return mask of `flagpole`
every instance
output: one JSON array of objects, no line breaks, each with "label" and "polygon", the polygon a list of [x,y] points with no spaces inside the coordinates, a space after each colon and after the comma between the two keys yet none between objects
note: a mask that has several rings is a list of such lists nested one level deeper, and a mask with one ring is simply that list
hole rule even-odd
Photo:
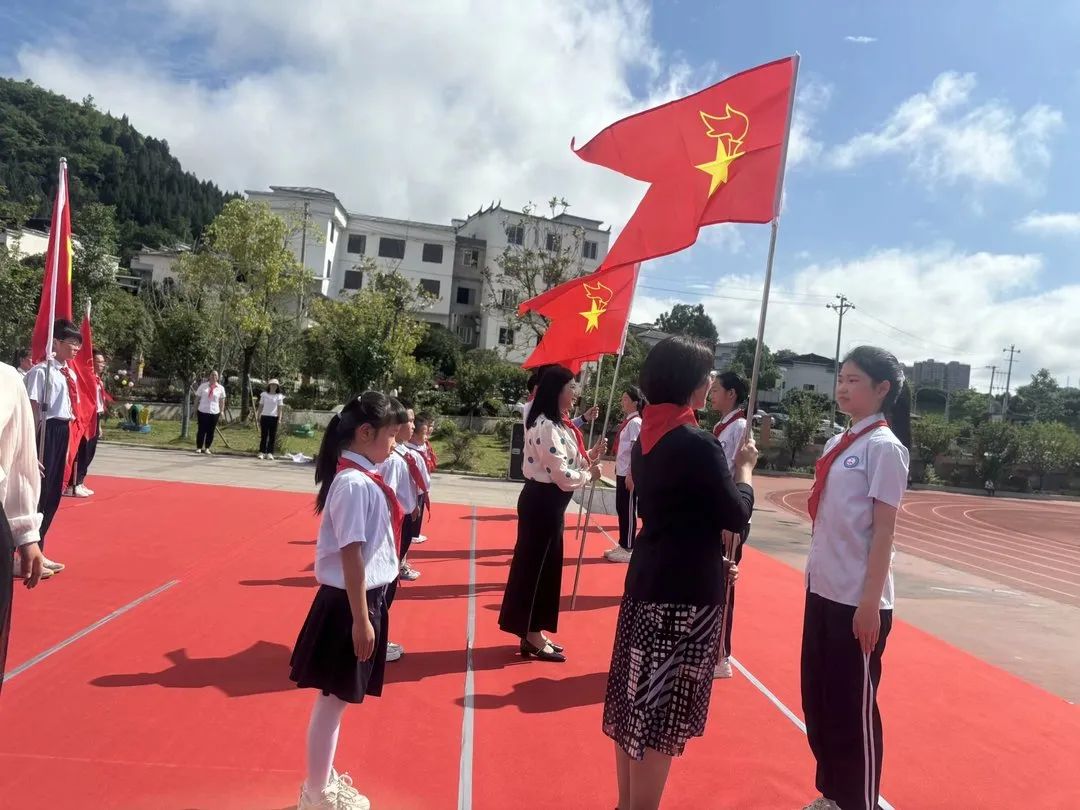
[{"label": "flagpole", "polygon": [[57,288],[59,267],[61,221],[64,212],[62,207],[67,205],[67,191],[66,187],[67,171],[67,160],[63,156],[60,160],[58,176],[58,186],[52,221],[50,234],[54,247],[52,259],[49,314],[45,347],[43,385],[40,413],[41,417],[39,426],[38,447],[39,458],[44,458],[45,429],[48,416],[47,412],[49,397],[48,395],[55,321]]},{"label": "flagpole", "polygon": [[[596,393],[594,396],[594,401],[599,398],[602,369],[604,355],[600,355],[597,361],[596,376]],[[575,530],[575,538],[581,529],[583,513],[585,506],[583,497],[579,504],[579,510]],[[589,423],[589,432],[588,445],[587,449],[591,449],[592,443],[593,432],[595,425],[595,419]]]}]

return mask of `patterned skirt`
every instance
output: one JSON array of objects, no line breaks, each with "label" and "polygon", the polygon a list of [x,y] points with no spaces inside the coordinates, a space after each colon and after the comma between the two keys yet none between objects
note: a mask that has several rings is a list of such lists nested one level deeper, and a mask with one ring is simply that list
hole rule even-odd
[{"label": "patterned skirt", "polygon": [[671,756],[681,755],[689,738],[703,735],[706,721],[723,626],[723,607],[719,605],[699,606],[638,601],[624,594],[620,608],[604,708],[603,729],[632,759],[641,760],[647,748]]}]

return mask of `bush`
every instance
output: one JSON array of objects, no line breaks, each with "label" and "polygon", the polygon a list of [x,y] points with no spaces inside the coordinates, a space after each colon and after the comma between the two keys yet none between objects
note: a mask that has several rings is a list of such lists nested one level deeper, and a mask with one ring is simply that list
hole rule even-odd
[{"label": "bush", "polygon": [[451,390],[443,390],[434,389],[417,393],[415,405],[418,411],[427,411],[442,414],[448,414],[459,415],[462,411],[462,404],[456,393]]},{"label": "bush", "polygon": [[452,441],[454,437],[460,433],[460,429],[454,421],[449,419],[437,420],[432,436],[433,439]]},{"label": "bush", "polygon": [[449,438],[448,445],[451,457],[450,467],[466,470],[470,469],[475,459],[476,451],[475,443],[476,439],[476,434],[470,431],[462,431],[458,430]]},{"label": "bush", "polygon": [[519,423],[519,420],[511,418],[500,419],[496,425],[494,432],[495,436],[502,441],[507,442],[511,441],[514,426]]}]

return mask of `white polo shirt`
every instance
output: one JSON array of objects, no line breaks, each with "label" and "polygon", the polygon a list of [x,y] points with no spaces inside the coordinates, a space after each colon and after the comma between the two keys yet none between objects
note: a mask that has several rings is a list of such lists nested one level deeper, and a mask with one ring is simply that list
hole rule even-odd
[{"label": "white polo shirt", "polygon": [[[898,509],[907,487],[909,460],[908,451],[888,427],[880,427],[860,437],[836,458],[827,474],[825,490],[819,504],[806,566],[806,588],[819,596],[850,606],[858,606],[867,572],[873,528],[873,507],[876,500]],[[880,601],[880,609],[893,609],[894,589],[892,560]],[[856,433],[884,416],[876,414],[853,425],[849,430]],[[829,439],[823,453],[828,453],[842,438],[842,434]]]},{"label": "white polo shirt", "polygon": [[204,382],[197,390],[196,395],[198,399],[198,411],[207,414],[220,414],[222,404],[226,397],[225,388],[220,382],[215,384],[213,394],[211,396],[209,382]]},{"label": "white polo shirt", "polygon": [[743,440],[747,427],[747,421],[745,417],[734,418],[741,412],[735,409],[719,421],[720,430],[716,437],[722,448],[728,463],[729,470],[734,472],[734,462],[736,453]]},{"label": "white polo shirt", "polygon": [[417,507],[417,492],[408,470],[408,466],[403,455],[406,451],[402,445],[398,444],[394,448],[386,460],[379,465],[378,470],[388,485],[393,489],[402,508],[406,515],[411,514]]},{"label": "white polo shirt", "polygon": [[[47,361],[50,365],[46,390],[46,363],[42,362],[32,367],[26,374],[24,381],[30,400],[39,403],[44,409],[46,418],[70,421],[74,418],[68,383],[63,374],[64,366],[53,357]],[[74,377],[78,377],[68,364],[68,371]]]},{"label": "white polo shirt", "polygon": [[618,444],[615,467],[616,475],[624,477],[628,475],[630,471],[631,450],[641,434],[642,418],[635,412],[629,416],[625,426],[618,436]]},{"label": "white polo shirt", "polygon": [[[368,476],[356,469],[347,468],[338,473],[331,484],[321,521],[316,546],[315,576],[319,583],[342,589],[345,584],[341,550],[350,544],[361,543],[367,589],[390,584],[398,575],[400,564],[396,552],[394,534],[390,520],[390,509],[383,491]],[[342,455],[369,470],[376,469],[366,458],[346,450]]]},{"label": "white polo shirt", "polygon": [[268,417],[275,417],[279,416],[279,410],[285,398],[284,394],[279,392],[273,394],[264,391],[260,395],[260,401],[261,415]]}]

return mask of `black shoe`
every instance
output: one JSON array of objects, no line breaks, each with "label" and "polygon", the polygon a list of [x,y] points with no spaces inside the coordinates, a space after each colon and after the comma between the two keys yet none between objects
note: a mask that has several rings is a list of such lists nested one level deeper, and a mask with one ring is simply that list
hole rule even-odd
[{"label": "black shoe", "polygon": [[565,650],[564,646],[560,645],[549,639],[545,638],[547,644],[557,653],[563,653]]},{"label": "black shoe", "polygon": [[520,653],[523,658],[527,659],[533,657],[539,660],[546,661],[557,662],[561,663],[567,661],[564,654],[553,649],[549,653],[548,649],[551,645],[547,644],[542,648],[538,648],[527,641],[523,639],[520,644]]}]

